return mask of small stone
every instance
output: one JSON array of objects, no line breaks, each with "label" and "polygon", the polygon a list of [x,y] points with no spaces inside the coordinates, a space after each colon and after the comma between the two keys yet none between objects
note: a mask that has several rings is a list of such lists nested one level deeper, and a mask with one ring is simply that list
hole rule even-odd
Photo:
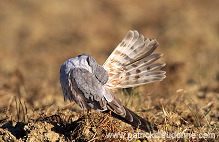
[{"label": "small stone", "polygon": [[204,92],[200,91],[199,93],[198,91],[197,97],[201,99],[207,98],[206,97],[206,92]]}]

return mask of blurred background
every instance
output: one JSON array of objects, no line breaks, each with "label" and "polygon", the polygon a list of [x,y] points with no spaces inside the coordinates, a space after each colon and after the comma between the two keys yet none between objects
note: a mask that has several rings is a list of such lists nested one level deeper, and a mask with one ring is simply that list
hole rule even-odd
[{"label": "blurred background", "polygon": [[96,1],[92,0],[88,1],[82,1],[70,0],[62,1],[58,0],[48,1],[40,0],[34,1],[22,0],[18,1],[14,0],[8,1],[0,1],[0,95],[0,107],[1,111],[9,105],[15,96],[21,97],[29,108],[40,108],[45,106],[52,105],[57,108],[65,106],[59,82],[59,70],[62,63],[69,58],[75,57],[82,53],[86,53],[92,55],[101,65],[103,63],[129,30],[137,30],[146,37],[151,38],[155,38],[159,43],[159,49],[155,52],[161,52],[165,54],[161,60],[166,62],[167,66],[163,69],[167,72],[167,77],[163,82],[146,85],[141,88],[142,96],[150,95],[154,101],[163,98],[165,99],[175,95],[176,90],[183,89],[188,92],[192,90],[192,95],[200,95],[200,91],[210,91],[216,94],[207,101],[219,99],[218,94],[219,68],[218,64],[219,58],[219,8],[218,10],[219,1],[216,0],[207,2],[203,0],[195,1],[177,1],[173,0],[167,1],[160,0],[154,1],[131,1],[133,0],[122,1],[110,0]]}]

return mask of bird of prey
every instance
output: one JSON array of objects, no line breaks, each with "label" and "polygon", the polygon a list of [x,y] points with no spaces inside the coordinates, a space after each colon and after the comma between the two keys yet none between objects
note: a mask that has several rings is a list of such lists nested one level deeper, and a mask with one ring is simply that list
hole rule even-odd
[{"label": "bird of prey", "polygon": [[113,116],[133,126],[133,127],[141,129],[148,132],[152,132],[155,127],[152,128],[151,123],[139,116],[137,114],[125,107],[117,97],[112,94],[116,89],[134,87],[142,85],[149,83],[163,80],[166,76],[165,75],[166,72],[159,69],[165,66],[165,62],[155,62],[164,54],[157,53],[153,53],[158,46],[158,42],[154,39],[145,38],[142,34],[140,34],[136,31],[130,30],[122,41],[115,49],[108,58],[102,66],[97,63],[95,59],[91,56],[87,54],[83,53],[77,57],[69,59],[62,64],[60,71],[60,80],[65,102],[68,98],[71,101],[75,101],[80,107],[88,110],[92,110],[91,109],[105,113],[109,113]]}]

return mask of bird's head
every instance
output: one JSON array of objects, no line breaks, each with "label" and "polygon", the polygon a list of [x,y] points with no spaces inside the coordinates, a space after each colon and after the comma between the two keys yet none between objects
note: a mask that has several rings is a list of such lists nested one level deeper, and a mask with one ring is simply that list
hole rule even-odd
[{"label": "bird's head", "polygon": [[67,78],[70,71],[75,68],[82,68],[87,70],[92,73],[92,69],[91,64],[93,63],[90,63],[94,61],[90,59],[93,58],[89,55],[85,53],[82,54],[74,58],[71,58],[65,61],[62,65],[60,69],[60,81],[63,78]]}]

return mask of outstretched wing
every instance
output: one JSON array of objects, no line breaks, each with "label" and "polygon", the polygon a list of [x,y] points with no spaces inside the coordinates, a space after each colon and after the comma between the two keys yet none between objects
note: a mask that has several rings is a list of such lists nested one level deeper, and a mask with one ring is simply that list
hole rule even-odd
[{"label": "outstretched wing", "polygon": [[164,67],[165,63],[163,62],[155,63],[159,58],[163,56],[163,54],[155,53],[157,54],[152,54],[154,51],[158,46],[158,42],[154,39],[145,38],[144,36],[140,34],[136,31],[129,31],[125,37],[122,41],[111,54],[104,64],[103,66],[106,71],[108,72],[109,78],[107,84],[106,82],[106,87],[111,88],[109,89],[122,88],[133,87],[153,82],[162,80],[166,77],[165,75],[166,71],[161,71],[160,68]]}]

